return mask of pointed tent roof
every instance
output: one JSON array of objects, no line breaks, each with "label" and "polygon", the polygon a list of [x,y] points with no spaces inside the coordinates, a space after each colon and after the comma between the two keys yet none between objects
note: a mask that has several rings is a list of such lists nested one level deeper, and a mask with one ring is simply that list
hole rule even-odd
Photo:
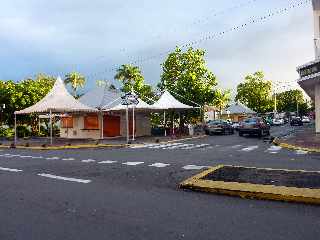
[{"label": "pointed tent roof", "polygon": [[256,112],[244,105],[240,103],[236,103],[231,105],[222,113],[227,114],[226,112],[229,111],[231,115],[232,114],[255,114]]},{"label": "pointed tent roof", "polygon": [[[136,105],[135,106],[135,110],[154,110],[155,108],[151,105],[148,104],[139,98],[138,99],[139,103]],[[117,111],[126,110],[126,106],[121,104],[120,102],[119,104],[111,108],[108,108],[107,111]],[[132,105],[127,106],[131,109],[132,107],[133,109],[133,105]]]},{"label": "pointed tent roof", "polygon": [[22,110],[14,112],[17,114],[41,113],[47,113],[51,111],[54,113],[82,112],[97,112],[97,109],[87,106],[75,99],[67,90],[61,78],[58,77],[53,87],[49,93],[41,100],[32,106]]},{"label": "pointed tent roof", "polygon": [[176,99],[167,91],[165,91],[161,96],[159,100],[152,105],[154,108],[159,109],[191,109],[195,107],[184,104],[180,102]]},{"label": "pointed tent roof", "polygon": [[111,90],[107,85],[105,86],[97,86],[91,90],[89,91],[80,98],[79,101],[88,106],[101,109],[105,107],[106,106],[107,108],[111,108],[117,105],[121,102],[121,93],[117,90]]}]

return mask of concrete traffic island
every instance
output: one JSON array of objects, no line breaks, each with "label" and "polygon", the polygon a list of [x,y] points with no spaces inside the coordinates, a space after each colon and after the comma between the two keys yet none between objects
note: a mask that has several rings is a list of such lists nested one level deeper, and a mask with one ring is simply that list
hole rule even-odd
[{"label": "concrete traffic island", "polygon": [[233,196],[237,196],[242,198],[271,200],[306,203],[311,204],[320,204],[320,172],[314,172],[299,170],[289,170],[262,168],[255,168],[236,166],[218,165],[196,175],[184,181],[180,184],[180,188],[211,193],[222,194]]}]

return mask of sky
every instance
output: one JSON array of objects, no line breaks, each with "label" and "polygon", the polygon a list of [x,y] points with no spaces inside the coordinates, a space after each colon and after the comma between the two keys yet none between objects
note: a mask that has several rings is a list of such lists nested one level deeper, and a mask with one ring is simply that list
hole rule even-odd
[{"label": "sky", "polygon": [[[134,1],[100,0],[27,0],[3,0],[1,4],[0,23],[0,79],[18,81],[41,72],[56,76],[63,76],[70,71],[79,71],[87,77],[86,90],[95,86],[97,80],[107,80],[114,83],[115,67],[155,55],[154,58],[135,64],[140,67],[147,83],[154,86],[160,81],[161,65],[165,60],[167,51],[173,51],[176,46],[190,43],[207,36],[216,34],[289,6],[302,0],[204,0],[200,1],[184,0],[164,0],[158,1],[138,0]],[[311,1],[289,11],[236,31],[228,32],[191,46],[206,50],[207,67],[216,75],[220,87],[224,89],[232,89],[234,95],[237,84],[243,81],[245,75],[261,70],[265,72],[266,78],[281,86],[285,82],[289,82],[288,88],[297,86],[294,81],[298,78],[296,67],[314,59],[313,40],[313,21]]]}]

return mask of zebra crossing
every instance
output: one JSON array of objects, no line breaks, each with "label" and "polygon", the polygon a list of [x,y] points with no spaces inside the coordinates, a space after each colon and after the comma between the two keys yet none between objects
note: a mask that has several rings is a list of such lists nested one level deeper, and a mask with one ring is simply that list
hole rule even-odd
[{"label": "zebra crossing", "polygon": [[141,145],[131,146],[128,148],[135,149],[139,149],[144,148],[153,149],[172,150],[176,149],[183,150],[191,150],[196,149],[207,148],[211,146],[210,144],[200,144],[188,143],[190,144],[184,143],[160,143],[158,144],[147,144]]}]

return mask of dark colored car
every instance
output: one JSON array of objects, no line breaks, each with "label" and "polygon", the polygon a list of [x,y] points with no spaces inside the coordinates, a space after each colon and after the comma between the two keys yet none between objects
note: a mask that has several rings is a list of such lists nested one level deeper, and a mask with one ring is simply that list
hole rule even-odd
[{"label": "dark colored car", "polygon": [[239,136],[243,136],[245,134],[254,135],[254,134],[259,136],[260,137],[266,135],[266,136],[270,135],[270,127],[264,119],[260,117],[255,117],[251,118],[248,118],[243,120],[240,125],[239,128]]},{"label": "dark colored car", "polygon": [[292,126],[299,125],[297,126],[302,126],[303,124],[303,123],[300,117],[295,117],[291,119],[290,124]]},{"label": "dark colored car", "polygon": [[207,135],[211,135],[216,133],[227,134],[233,134],[234,132],[234,130],[232,126],[228,121],[222,120],[211,120],[205,125],[204,130]]}]

